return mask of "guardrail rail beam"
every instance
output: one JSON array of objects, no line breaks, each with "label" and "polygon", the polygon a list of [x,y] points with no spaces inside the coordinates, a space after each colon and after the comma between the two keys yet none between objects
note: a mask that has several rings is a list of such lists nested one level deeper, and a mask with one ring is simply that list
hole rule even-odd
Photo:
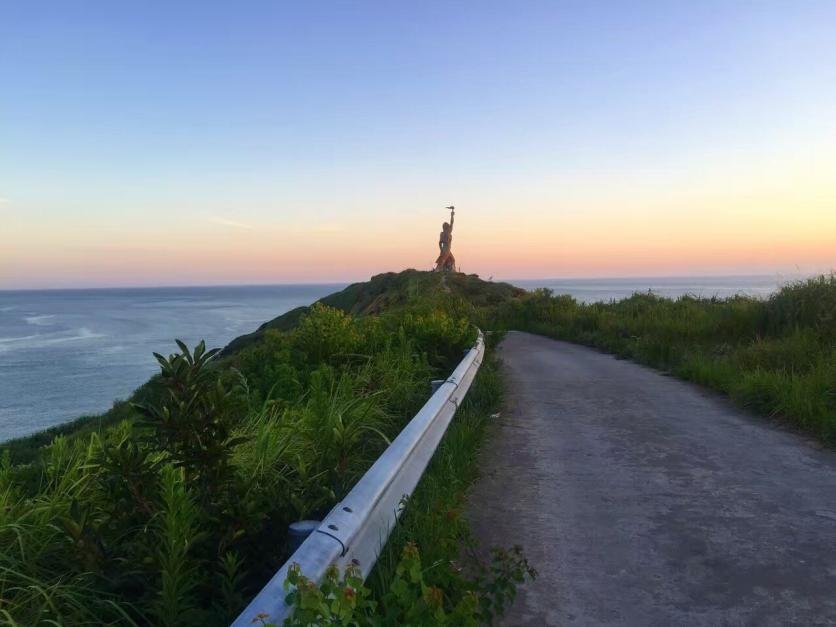
[{"label": "guardrail rail beam", "polygon": [[292,608],[285,603],[284,583],[291,565],[298,562],[305,577],[320,582],[330,564],[336,564],[342,571],[350,562],[358,565],[364,579],[368,576],[402,511],[404,499],[412,494],[477,373],[485,352],[483,332],[478,331],[477,341],[452,373],[441,385],[342,501],[337,504],[253,599],[233,623],[231,627],[251,627],[256,616],[266,616],[265,621],[279,625],[291,614]]}]

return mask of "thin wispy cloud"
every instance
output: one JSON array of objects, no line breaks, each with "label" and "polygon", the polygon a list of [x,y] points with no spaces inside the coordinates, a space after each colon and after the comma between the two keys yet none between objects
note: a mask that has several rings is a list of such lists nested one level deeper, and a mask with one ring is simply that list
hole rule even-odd
[{"label": "thin wispy cloud", "polygon": [[9,202],[9,199],[5,197],[0,197],[0,206]]},{"label": "thin wispy cloud", "polygon": [[313,228],[309,230],[314,233],[324,234],[331,233],[340,233],[345,231],[345,227],[341,224],[337,223],[322,223],[313,226]]},{"label": "thin wispy cloud", "polygon": [[221,216],[209,216],[209,221],[213,223],[234,228],[246,230],[254,230],[253,226],[245,223],[234,220],[229,219]]}]

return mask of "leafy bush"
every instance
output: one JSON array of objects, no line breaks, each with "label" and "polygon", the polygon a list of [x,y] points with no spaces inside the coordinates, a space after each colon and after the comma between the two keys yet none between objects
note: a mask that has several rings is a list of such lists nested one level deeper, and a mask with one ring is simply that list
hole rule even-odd
[{"label": "leafy bush", "polygon": [[145,419],[138,426],[147,428],[146,444],[163,449],[175,467],[182,468],[186,482],[198,485],[198,492],[204,502],[210,501],[226,488],[231,475],[229,465],[233,448],[242,441],[241,437],[231,437],[237,421],[232,401],[235,389],[225,384],[223,378],[208,366],[219,350],[206,351],[204,342],[200,341],[192,354],[186,345],[177,340],[181,352],[166,358],[159,354],[153,354],[161,366],[161,383],[168,395],[166,401],[158,405],[135,405]]},{"label": "leafy bush", "polygon": [[[509,551],[493,550],[490,567],[479,566],[472,578],[456,572],[459,585],[443,588],[429,584],[426,577],[430,569],[423,566],[418,546],[409,542],[403,549],[387,592],[378,603],[370,589],[365,586],[357,567],[349,565],[342,576],[333,564],[319,585],[305,577],[297,564],[291,566],[284,588],[289,591],[285,601],[293,607],[293,615],[284,622],[287,627],[306,627],[324,625],[355,625],[359,627],[377,627],[383,625],[441,626],[462,627],[492,624],[495,618],[502,616],[515,598],[517,586],[535,578],[537,573],[528,563],[518,546]],[[271,626],[262,615],[257,617],[265,627]]]},{"label": "leafy bush", "polygon": [[294,347],[304,355],[309,363],[316,363],[327,362],[332,356],[343,356],[354,353],[360,342],[359,330],[353,318],[340,310],[331,308],[321,304],[315,304],[309,314],[304,316],[293,333]]}]

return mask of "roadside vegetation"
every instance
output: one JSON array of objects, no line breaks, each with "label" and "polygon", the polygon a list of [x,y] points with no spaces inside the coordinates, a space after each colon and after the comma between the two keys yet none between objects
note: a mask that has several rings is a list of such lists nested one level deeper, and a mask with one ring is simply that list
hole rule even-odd
[{"label": "roadside vegetation", "polygon": [[103,416],[88,417],[41,434],[0,445],[0,625],[226,625],[288,557],[287,525],[296,520],[321,517],[346,493],[430,395],[429,380],[447,376],[475,338],[474,323],[489,333],[489,355],[369,579],[362,586],[351,573],[334,573],[320,586],[304,580],[305,573],[293,574],[300,586],[296,624],[351,620],[358,624],[489,624],[507,608],[518,586],[535,574],[523,555],[512,547],[486,556],[475,546],[462,511],[467,488],[476,476],[475,456],[501,397],[501,383],[490,351],[504,329],[520,329],[593,346],[719,390],[750,410],[790,422],[832,445],[836,439],[836,276],[825,276],[787,286],[769,299],[667,299],[644,293],[616,302],[586,305],[542,290],[532,292],[462,274],[438,275],[413,270],[382,275],[272,320],[218,352],[179,344],[171,355],[157,355],[161,373]]},{"label": "roadside vegetation", "polygon": [[520,547],[494,547],[487,553],[476,544],[464,514],[466,491],[477,476],[476,457],[486,431],[499,408],[502,394],[502,384],[495,359],[489,358],[485,362],[419,485],[406,507],[374,569],[364,584],[350,568],[343,574],[334,568],[319,586],[308,580],[299,571],[292,572],[288,582],[297,589],[291,595],[296,609],[290,625],[350,624],[365,627],[385,625],[423,625],[459,627],[495,624],[513,602],[518,587],[536,577],[536,571],[527,561]]},{"label": "roadside vegetation", "polygon": [[[479,302],[440,288],[437,275],[413,272],[382,276],[333,296],[335,307],[322,302],[280,318],[221,352],[178,344],[171,356],[156,355],[161,371],[127,403],[119,403],[108,414],[4,445],[0,465],[0,625],[227,625],[288,556],[287,525],[296,520],[321,517],[342,498],[429,396],[431,379],[447,376],[476,337],[472,321]],[[357,609],[359,616],[406,611],[403,588],[429,592],[426,616],[467,616],[475,624],[486,622],[528,572],[523,557],[512,551],[497,558],[494,570],[459,572],[456,565],[468,536],[460,510],[487,415],[496,410],[499,391],[495,370],[486,365],[415,498],[366,589],[371,603]],[[411,560],[405,580],[402,560]],[[415,580],[416,559],[424,564]],[[485,290],[513,290],[506,285]]]},{"label": "roadside vegetation", "polygon": [[723,299],[684,296],[673,300],[647,293],[608,303],[582,304],[569,297],[538,289],[526,298],[506,302],[496,312],[495,326],[518,329],[588,345],[655,367],[727,394],[738,404],[758,414],[778,418],[804,430],[831,446],[836,444],[836,275],[831,274],[787,285],[767,300],[741,296]]}]

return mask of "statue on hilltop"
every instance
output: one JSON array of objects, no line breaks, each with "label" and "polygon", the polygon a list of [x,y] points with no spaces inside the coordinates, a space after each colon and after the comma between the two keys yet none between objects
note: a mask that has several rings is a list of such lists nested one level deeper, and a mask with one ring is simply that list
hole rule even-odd
[{"label": "statue on hilltop", "polygon": [[442,228],[439,238],[439,245],[440,253],[435,263],[435,271],[456,271],[456,262],[451,250],[452,242],[452,233],[454,220],[455,210],[454,206],[445,207],[450,210],[450,222],[444,222]]}]

